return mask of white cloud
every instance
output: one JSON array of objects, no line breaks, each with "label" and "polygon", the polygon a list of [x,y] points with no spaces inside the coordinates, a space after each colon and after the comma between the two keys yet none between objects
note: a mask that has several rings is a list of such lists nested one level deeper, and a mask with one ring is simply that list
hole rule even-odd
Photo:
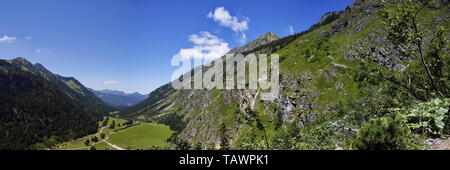
[{"label": "white cloud", "polygon": [[237,16],[233,16],[223,7],[217,7],[215,10],[208,13],[207,17],[212,19],[217,22],[222,26],[231,28],[233,31],[239,34],[239,42],[243,44],[244,43],[245,43],[247,38],[245,33],[243,33],[249,29],[248,27],[249,19],[250,18],[244,17],[243,16],[240,20]]},{"label": "white cloud", "polygon": [[190,41],[197,45],[212,45],[220,43],[220,39],[216,36],[206,31],[200,32],[200,35],[195,34],[191,35],[190,34],[189,41]]},{"label": "white cloud", "polygon": [[36,49],[36,53],[40,54],[42,51],[40,49]]},{"label": "white cloud", "polygon": [[107,85],[113,85],[118,84],[121,82],[117,81],[104,81],[103,83]]},{"label": "white cloud", "polygon": [[240,31],[240,32],[248,30],[248,22],[249,22],[248,18],[246,18],[244,17],[241,21],[238,17],[234,16],[231,16],[229,12],[223,7],[219,7],[215,9],[214,12],[212,10],[207,16],[208,18],[212,18],[214,21],[218,22],[223,26],[232,28],[232,30],[236,32]]},{"label": "white cloud", "polygon": [[25,38],[28,40],[32,40],[32,38],[33,37],[29,36]]},{"label": "white cloud", "polygon": [[5,35],[4,36],[0,38],[0,42],[12,43],[15,39],[16,41],[16,38],[14,37],[12,37]]},{"label": "white cloud", "polygon": [[199,59],[206,59],[206,60],[219,58],[220,57],[224,55],[230,50],[229,45],[229,44],[215,35],[211,34],[212,33],[205,31],[203,31],[198,34],[194,34],[189,36],[189,41],[190,41],[195,45],[191,48],[181,49],[180,50],[178,54],[183,58],[181,59],[192,59],[190,58]]},{"label": "white cloud", "polygon": [[294,27],[292,26],[288,26],[288,29],[289,35],[293,35],[295,32],[294,31]]}]

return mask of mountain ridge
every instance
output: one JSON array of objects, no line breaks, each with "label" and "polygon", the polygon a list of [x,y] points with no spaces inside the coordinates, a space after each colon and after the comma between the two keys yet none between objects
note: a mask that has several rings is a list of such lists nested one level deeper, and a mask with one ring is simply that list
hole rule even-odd
[{"label": "mountain ridge", "polygon": [[95,90],[91,88],[87,88],[93,93],[104,102],[116,108],[120,109],[124,109],[140,102],[148,97],[148,95],[143,95],[137,92],[131,93],[126,93],[122,91],[116,90],[102,89],[104,90]]},{"label": "mountain ridge", "polygon": [[19,57],[12,60],[8,60],[8,62],[21,69],[32,73],[44,78],[53,84],[67,95],[72,98],[76,100],[87,108],[92,114],[96,114],[101,115],[114,110],[109,106],[99,99],[82,84],[78,80],[73,77],[64,77],[57,74],[54,74],[47,69],[40,63],[33,64],[24,58]]},{"label": "mountain ridge", "polygon": [[229,51],[227,54],[237,54],[244,53],[248,51],[250,51],[260,46],[271,42],[277,40],[281,38],[273,32],[269,32],[260,36],[256,39],[248,43],[243,46],[235,48]]}]

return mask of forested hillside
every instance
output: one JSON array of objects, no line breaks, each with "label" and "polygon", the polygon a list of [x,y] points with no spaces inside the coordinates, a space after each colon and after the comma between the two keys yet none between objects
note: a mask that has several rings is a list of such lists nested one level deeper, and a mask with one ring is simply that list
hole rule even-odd
[{"label": "forested hillside", "polygon": [[77,138],[97,131],[97,122],[99,117],[94,115],[79,102],[71,98],[49,81],[33,73],[26,67],[17,67],[10,61],[0,60],[0,137],[0,150],[7,149],[42,149],[60,142]]},{"label": "forested hillside", "polygon": [[89,90],[77,80],[72,77],[64,77],[53,73],[48,70],[42,65],[38,63],[33,65],[25,59],[20,57],[10,61],[10,65],[11,64],[15,67],[34,73],[34,74],[43,78],[47,80],[66,95],[80,103],[84,107],[88,110],[90,114],[94,114],[99,115],[107,113],[114,110],[113,108],[96,97],[94,93]]}]

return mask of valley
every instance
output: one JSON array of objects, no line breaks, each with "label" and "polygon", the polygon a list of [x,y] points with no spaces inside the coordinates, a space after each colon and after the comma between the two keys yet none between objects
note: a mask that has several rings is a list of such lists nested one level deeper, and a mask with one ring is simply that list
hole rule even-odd
[{"label": "valley", "polygon": [[[246,38],[239,45],[231,46],[218,36],[206,31],[188,36],[193,48],[181,48],[172,60],[165,55],[155,62],[153,58],[121,57],[119,62],[104,58],[88,60],[90,65],[50,62],[44,58],[30,58],[37,61],[44,60],[58,72],[82,76],[83,84],[74,77],[62,76],[51,72],[41,64],[33,63],[22,57],[0,60],[0,150],[225,150],[406,150],[449,149],[450,125],[450,4],[448,0],[355,0],[352,4],[335,11],[323,12],[316,23],[297,33],[292,31],[284,36],[280,36],[268,29],[262,30],[247,43],[247,29],[231,29],[234,38]],[[215,54],[206,63],[187,70],[169,80],[166,75],[157,71],[175,69],[162,67],[163,63],[174,66],[180,54],[193,55],[183,59],[188,63],[200,56]],[[249,20],[232,15],[222,7],[217,7],[206,16],[216,23],[228,18],[229,22],[216,25],[221,27],[246,26]],[[225,82],[232,80],[231,88],[216,87],[176,88],[172,83],[182,81],[187,85],[206,85],[208,81]],[[253,63],[249,60],[266,61],[262,56],[276,54],[276,59],[269,58],[268,69],[261,72],[263,65]],[[264,89],[264,81],[276,80],[276,89]],[[229,54],[233,59],[230,67],[221,68]],[[4,45],[14,40],[10,37],[2,37]],[[121,63],[123,59],[132,60],[125,68]],[[255,88],[249,89],[251,78],[255,78]],[[245,74],[257,70],[260,77]],[[171,43],[158,41],[156,48]],[[271,100],[264,99],[265,95],[271,95]],[[122,71],[111,66],[121,66]],[[270,90],[278,91],[273,94],[268,94]],[[244,80],[234,84],[240,77]]]},{"label": "valley", "polygon": [[[173,132],[168,126],[151,123],[146,123],[135,121],[131,124],[125,125],[128,120],[112,117],[108,117],[108,122],[103,125],[105,119],[98,122],[99,126],[99,132],[74,140],[55,145],[48,149],[61,150],[137,150],[160,149],[166,149],[170,148],[170,144],[166,142]],[[86,145],[86,140],[90,141],[88,145]],[[91,140],[96,137],[99,140]]]}]

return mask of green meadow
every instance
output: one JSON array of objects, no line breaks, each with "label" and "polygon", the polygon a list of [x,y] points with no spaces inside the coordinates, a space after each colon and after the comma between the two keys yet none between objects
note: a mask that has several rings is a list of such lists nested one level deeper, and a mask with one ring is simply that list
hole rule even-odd
[{"label": "green meadow", "polygon": [[170,137],[173,132],[168,126],[155,124],[144,123],[140,125],[128,128],[109,135],[109,139],[108,141],[125,149],[148,149],[156,147],[161,148],[165,148],[169,147],[169,143],[166,142],[166,139]]},{"label": "green meadow", "polygon": [[[118,126],[119,124],[123,124],[128,120],[117,118],[109,117],[108,123],[105,125],[111,127],[113,120],[115,123],[115,129],[105,128],[100,132],[96,134],[92,134],[79,139],[67,142],[57,145],[55,149],[62,150],[87,150],[94,146],[98,150],[115,150],[115,149],[102,140],[100,136],[102,134],[106,135],[108,140],[107,141],[122,148],[127,149],[147,149],[168,148],[170,145],[165,140],[171,136],[173,132],[168,126],[156,124],[143,123],[135,121],[133,126],[129,127],[122,126]],[[100,142],[95,143],[91,143],[89,147],[84,144],[86,140],[94,137],[96,135]],[[103,121],[99,121],[98,124],[100,127],[103,123]]]}]

